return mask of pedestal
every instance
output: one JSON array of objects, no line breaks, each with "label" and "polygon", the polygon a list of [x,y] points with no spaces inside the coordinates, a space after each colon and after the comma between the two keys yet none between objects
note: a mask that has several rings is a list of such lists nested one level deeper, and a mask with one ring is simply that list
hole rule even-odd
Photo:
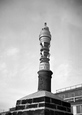
[{"label": "pedestal", "polygon": [[51,92],[51,83],[52,73],[53,75],[52,71],[48,70],[50,71],[44,70],[40,70],[38,73],[39,77],[38,75],[38,91],[42,91],[42,90]]},{"label": "pedestal", "polygon": [[64,101],[63,101],[59,98],[57,97],[53,94],[49,92],[45,91],[39,91],[37,92],[22,98],[18,100],[17,101],[16,106],[14,111],[11,111],[7,114],[10,115],[72,115],[71,111],[71,107],[70,103],[68,103]]}]

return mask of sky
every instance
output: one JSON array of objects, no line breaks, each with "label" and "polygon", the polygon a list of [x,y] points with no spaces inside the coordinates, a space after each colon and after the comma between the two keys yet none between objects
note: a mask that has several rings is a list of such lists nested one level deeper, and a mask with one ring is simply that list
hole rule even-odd
[{"label": "sky", "polygon": [[51,56],[50,57],[50,68],[53,72],[52,79],[52,93],[55,93],[57,89],[59,89],[79,84],[82,84],[82,0],[0,0],[0,111],[4,111],[16,105],[16,100],[17,100],[29,94],[36,92],[38,88],[38,76],[37,72],[39,71],[40,47],[39,36],[41,30],[44,26],[44,22],[47,22],[47,24],[51,33],[52,37],[50,51]]}]

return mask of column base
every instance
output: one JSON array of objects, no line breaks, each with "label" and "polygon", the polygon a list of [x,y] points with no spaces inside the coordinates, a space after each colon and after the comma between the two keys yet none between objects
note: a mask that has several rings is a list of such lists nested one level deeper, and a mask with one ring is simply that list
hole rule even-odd
[{"label": "column base", "polygon": [[52,71],[43,70],[39,70],[41,71],[38,71],[38,76],[39,74],[38,79],[38,91],[42,91],[43,90],[51,92],[51,83],[52,73],[53,75]]},{"label": "column base", "polygon": [[39,91],[37,92],[36,92],[32,94],[26,96],[18,100],[17,101],[16,106],[14,111],[11,111],[5,115],[73,115],[71,112],[71,107],[70,103],[64,101],[60,99],[60,98],[53,94],[49,92],[45,91]]}]

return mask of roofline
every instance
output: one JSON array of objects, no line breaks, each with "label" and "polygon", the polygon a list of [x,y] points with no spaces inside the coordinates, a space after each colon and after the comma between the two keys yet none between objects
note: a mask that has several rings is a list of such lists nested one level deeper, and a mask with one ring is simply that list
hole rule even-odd
[{"label": "roofline", "polygon": [[82,84],[78,84],[78,85],[71,86],[64,88],[56,90],[56,93],[62,93],[67,91],[74,90],[80,88],[82,88]]}]

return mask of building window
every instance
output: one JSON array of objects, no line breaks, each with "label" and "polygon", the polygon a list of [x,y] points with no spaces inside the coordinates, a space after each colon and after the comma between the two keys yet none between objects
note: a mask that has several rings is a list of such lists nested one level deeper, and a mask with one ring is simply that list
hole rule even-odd
[{"label": "building window", "polygon": [[63,94],[58,96],[63,99],[65,98],[65,95]]},{"label": "building window", "polygon": [[68,98],[76,96],[75,95],[75,93],[68,93]]},{"label": "building window", "polygon": [[73,106],[71,106],[71,111],[73,114]]},{"label": "building window", "polygon": [[77,113],[82,113],[82,105],[77,105],[79,106],[76,106]]},{"label": "building window", "polygon": [[75,92],[75,96],[78,96],[82,95],[82,90],[77,91]]},{"label": "building window", "polygon": [[74,115],[78,115],[76,109],[76,105],[72,105],[71,107],[71,111],[73,114]]}]

